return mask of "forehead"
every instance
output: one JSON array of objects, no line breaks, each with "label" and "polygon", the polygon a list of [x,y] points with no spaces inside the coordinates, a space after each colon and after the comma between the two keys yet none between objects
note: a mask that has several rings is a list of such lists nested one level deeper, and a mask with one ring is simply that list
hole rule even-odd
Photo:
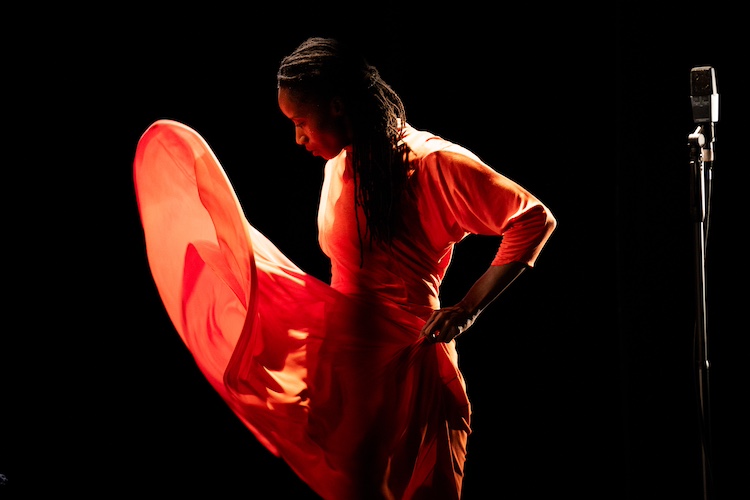
[{"label": "forehead", "polygon": [[319,101],[309,98],[309,96],[288,88],[282,87],[278,89],[278,103],[281,110],[288,118],[303,117],[307,117],[320,112],[322,108]]}]

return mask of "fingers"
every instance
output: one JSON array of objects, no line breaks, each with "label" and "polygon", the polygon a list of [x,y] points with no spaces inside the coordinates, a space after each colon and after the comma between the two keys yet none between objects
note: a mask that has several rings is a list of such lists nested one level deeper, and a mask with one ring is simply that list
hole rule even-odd
[{"label": "fingers", "polygon": [[457,327],[451,327],[441,331],[434,331],[427,335],[426,334],[426,338],[433,343],[443,342],[444,343],[449,343],[457,337],[462,333],[461,329]]},{"label": "fingers", "polygon": [[421,335],[429,341],[433,343],[440,342],[448,343],[461,334],[466,330],[465,322],[460,320],[460,315],[457,315],[455,311],[448,309],[435,311],[422,328]]},{"label": "fingers", "polygon": [[438,311],[434,311],[423,327],[421,331],[421,336],[426,337],[428,341],[435,343],[436,342],[440,341],[440,334],[443,326],[440,320],[442,313],[439,309]]}]

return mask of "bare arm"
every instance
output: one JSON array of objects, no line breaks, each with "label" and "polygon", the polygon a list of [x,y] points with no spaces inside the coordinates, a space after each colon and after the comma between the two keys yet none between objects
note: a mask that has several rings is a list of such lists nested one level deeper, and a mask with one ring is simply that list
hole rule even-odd
[{"label": "bare arm", "polygon": [[489,305],[527,268],[525,264],[516,262],[491,267],[477,280],[460,302],[455,305],[442,308],[434,312],[423,327],[421,334],[433,342],[449,342],[462,333],[471,326],[482,311]]}]

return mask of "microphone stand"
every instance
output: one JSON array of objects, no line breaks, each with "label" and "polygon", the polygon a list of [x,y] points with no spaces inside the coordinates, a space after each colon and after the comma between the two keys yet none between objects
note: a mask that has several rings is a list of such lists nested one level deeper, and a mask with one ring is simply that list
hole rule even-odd
[{"label": "microphone stand", "polygon": [[714,123],[708,123],[705,130],[703,125],[699,125],[693,133],[689,135],[690,168],[691,214],[694,224],[695,246],[696,310],[695,331],[698,396],[700,423],[701,454],[703,499],[710,499],[710,485],[711,437],[709,394],[709,372],[708,341],[706,329],[706,282],[705,263],[710,209],[714,136],[713,131]]}]

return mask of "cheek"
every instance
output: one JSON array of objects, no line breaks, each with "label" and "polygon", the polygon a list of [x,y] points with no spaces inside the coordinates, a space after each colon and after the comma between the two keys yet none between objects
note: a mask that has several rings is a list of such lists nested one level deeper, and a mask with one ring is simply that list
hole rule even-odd
[{"label": "cheek", "polygon": [[322,127],[318,129],[317,134],[319,140],[331,148],[339,151],[348,145],[347,136],[345,128],[341,122],[336,120],[331,119]]}]

